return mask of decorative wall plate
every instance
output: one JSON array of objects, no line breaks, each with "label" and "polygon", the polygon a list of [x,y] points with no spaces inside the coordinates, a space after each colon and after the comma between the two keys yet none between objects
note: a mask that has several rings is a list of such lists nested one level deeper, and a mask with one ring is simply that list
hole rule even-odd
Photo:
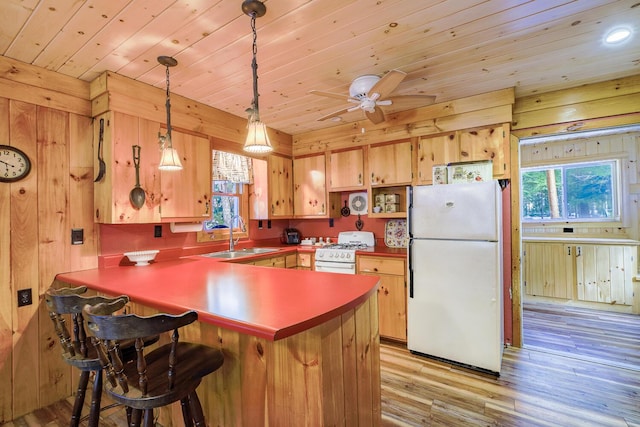
[{"label": "decorative wall plate", "polygon": [[402,219],[395,220],[387,220],[385,227],[385,242],[386,246],[393,248],[406,248],[408,243],[408,235],[407,231],[406,220]]}]

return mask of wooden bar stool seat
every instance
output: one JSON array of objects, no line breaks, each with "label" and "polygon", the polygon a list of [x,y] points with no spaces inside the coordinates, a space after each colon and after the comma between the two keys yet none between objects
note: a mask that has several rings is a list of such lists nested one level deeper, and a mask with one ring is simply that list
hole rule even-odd
[{"label": "wooden bar stool seat", "polygon": [[[108,303],[111,310],[116,311],[124,307],[129,300],[126,296],[111,298],[97,296],[89,297],[81,296],[88,290],[85,286],[73,288],[48,289],[45,294],[45,300],[57,335],[62,348],[62,357],[65,362],[81,371],[71,418],[69,426],[75,427],[79,425],[87,388],[91,374],[94,373],[94,379],[88,425],[92,427],[98,427],[102,391],[103,387],[102,365],[95,347],[87,339],[82,309],[87,304]],[[123,359],[128,360],[135,356],[135,344],[133,340],[118,343]],[[71,315],[73,335],[70,333],[66,324],[65,315]],[[152,342],[153,338],[146,341]],[[159,340],[156,335],[155,341]]]},{"label": "wooden bar stool seat", "polygon": [[[86,305],[84,310],[89,332],[96,338],[95,343],[101,356],[107,379],[105,390],[113,400],[133,409],[131,426],[139,426],[144,413],[144,426],[149,427],[154,425],[153,410],[180,400],[185,426],[206,426],[203,412],[196,390],[203,377],[217,370],[223,365],[224,357],[222,351],[205,345],[179,341],[179,329],[197,320],[198,314],[194,311],[189,311],[179,315],[159,314],[147,317],[143,317],[132,314],[110,316],[108,304],[99,304],[94,306]],[[117,352],[110,351],[112,340],[136,339],[137,360],[128,363],[122,360]],[[161,334],[170,331],[170,341],[156,349],[145,352],[145,345],[141,338],[153,334]]]}]

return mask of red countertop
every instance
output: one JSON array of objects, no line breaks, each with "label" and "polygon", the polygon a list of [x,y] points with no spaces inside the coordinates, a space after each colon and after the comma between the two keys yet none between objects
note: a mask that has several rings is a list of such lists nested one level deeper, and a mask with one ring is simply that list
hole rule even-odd
[{"label": "red countertop", "polygon": [[91,289],[111,295],[127,294],[132,301],[176,315],[190,309],[198,312],[199,320],[242,333],[275,341],[298,333],[323,323],[356,307],[369,298],[377,289],[379,279],[375,276],[336,274],[235,264],[197,256],[170,261],[153,263],[142,268],[130,265],[57,274],[56,279],[74,286],[85,285]]}]

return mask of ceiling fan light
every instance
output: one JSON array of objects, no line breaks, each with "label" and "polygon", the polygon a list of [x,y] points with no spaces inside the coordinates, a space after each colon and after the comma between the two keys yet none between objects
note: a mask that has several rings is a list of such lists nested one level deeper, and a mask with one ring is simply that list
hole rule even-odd
[{"label": "ceiling fan light", "polygon": [[252,153],[261,154],[271,152],[273,149],[271,145],[266,126],[262,121],[250,121],[248,125],[248,132],[244,147],[244,151]]}]

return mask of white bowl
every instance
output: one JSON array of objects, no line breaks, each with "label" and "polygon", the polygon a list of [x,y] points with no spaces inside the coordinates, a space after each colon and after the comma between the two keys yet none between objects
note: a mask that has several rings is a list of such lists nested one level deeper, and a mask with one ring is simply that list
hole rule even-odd
[{"label": "white bowl", "polygon": [[135,262],[137,266],[144,266],[149,265],[149,261],[155,260],[154,259],[159,250],[148,250],[144,251],[138,251],[123,253],[131,262]]}]

